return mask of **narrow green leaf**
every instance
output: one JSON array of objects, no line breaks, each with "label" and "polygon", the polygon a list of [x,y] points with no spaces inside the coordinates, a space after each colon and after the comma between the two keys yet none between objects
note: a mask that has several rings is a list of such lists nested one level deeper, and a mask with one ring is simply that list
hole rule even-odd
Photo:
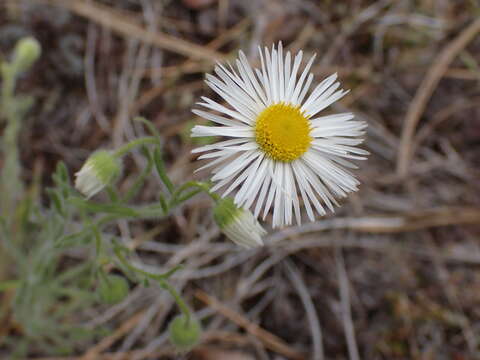
[{"label": "narrow green leaf", "polygon": [[58,190],[50,188],[46,190],[53,204],[53,206],[57,213],[64,217],[65,215],[63,200],[63,199]]},{"label": "narrow green leaf", "polygon": [[68,199],[69,202],[78,207],[95,213],[105,213],[124,216],[131,217],[138,217],[139,213],[135,210],[131,208],[117,204],[104,204],[94,203],[83,199],[78,197],[72,197]]},{"label": "narrow green leaf", "polygon": [[142,147],[143,152],[148,161],[147,165],[145,168],[137,178],[134,183],[127,192],[125,196],[123,197],[123,201],[126,203],[136,196],[139,191],[144,184],[147,177],[151,172],[153,167],[153,158],[149,151],[147,147]]},{"label": "narrow green leaf", "polygon": [[170,193],[174,193],[174,186],[170,179],[169,178],[166,171],[165,166],[161,152],[159,148],[156,148],[154,152],[154,158],[156,169],[158,174]]},{"label": "narrow green leaf", "polygon": [[148,129],[153,136],[157,139],[159,147],[161,146],[161,138],[159,133],[153,124],[153,123],[146,119],[146,118],[138,116],[140,117],[134,117],[134,121],[138,121],[143,123]]}]

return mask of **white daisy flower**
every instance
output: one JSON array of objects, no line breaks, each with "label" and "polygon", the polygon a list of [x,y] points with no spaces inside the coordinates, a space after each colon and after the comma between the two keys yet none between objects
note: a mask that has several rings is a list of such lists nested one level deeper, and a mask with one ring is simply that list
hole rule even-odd
[{"label": "white daisy flower", "polygon": [[301,223],[300,195],[303,201],[308,218],[314,222],[314,208],[319,215],[324,215],[328,207],[333,213],[336,200],[358,189],[359,181],[345,168],[357,168],[348,159],[364,159],[368,152],[354,146],[363,142],[362,136],[367,125],[363,122],[355,120],[352,113],[318,116],[320,112],[349,92],[342,90],[335,74],[331,75],[315,87],[307,96],[314,77],[310,71],[315,55],[310,59],[302,72],[298,72],[304,55],[301,51],[293,59],[289,51],[284,57],[282,43],[276,48],[260,50],[261,69],[252,69],[244,53],[240,51],[235,67],[218,64],[214,68],[216,76],[206,74],[206,83],[228,103],[229,107],[205,97],[198,104],[216,113],[197,109],[192,112],[220,126],[195,126],[192,130],[192,137],[221,136],[229,139],[195,149],[193,152],[209,152],[198,159],[215,159],[198,170],[213,167],[213,191],[226,187],[223,197],[237,189],[234,199],[236,205],[249,209],[255,203],[254,216],[258,217],[263,208],[263,220],[273,205],[273,227],[290,225],[294,214],[297,222]]}]

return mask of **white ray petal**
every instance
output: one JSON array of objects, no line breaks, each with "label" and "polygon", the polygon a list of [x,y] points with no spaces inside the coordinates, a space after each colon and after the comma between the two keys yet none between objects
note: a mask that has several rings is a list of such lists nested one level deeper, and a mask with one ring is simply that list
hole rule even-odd
[{"label": "white ray petal", "polygon": [[[331,211],[333,211],[333,207],[330,198],[332,197],[329,191],[323,185],[313,173],[308,166],[305,166],[303,162],[299,161],[298,166],[299,176],[303,177],[308,185],[304,188],[310,200],[313,204],[318,213],[322,216],[326,214],[326,212],[323,206],[318,200],[317,195],[319,196]],[[317,194],[313,193],[312,186]]]},{"label": "white ray petal", "polygon": [[285,190],[283,173],[284,163],[282,162],[277,162],[276,166],[273,180],[276,186],[276,191],[274,201],[272,226],[276,227],[284,225],[284,206]]},{"label": "white ray petal", "polygon": [[292,95],[290,100],[293,104],[297,105],[301,105],[299,104],[298,99],[299,95],[303,88],[303,84],[306,77],[312,65],[315,58],[316,58],[316,54],[314,54],[310,59],[307,64],[298,81],[295,87],[295,89]]},{"label": "white ray petal", "polygon": [[278,76],[279,100],[283,102],[285,95],[285,85],[284,70],[284,66],[283,47],[282,42],[279,42],[278,47],[278,65],[277,72]]},{"label": "white ray petal", "polygon": [[357,190],[358,181],[350,174],[346,170],[342,170],[340,167],[336,166],[326,159],[321,156],[316,155],[314,151],[310,151],[304,155],[303,159],[307,162],[311,169],[321,177],[322,181],[326,183],[331,190],[341,197],[345,197],[347,192],[353,191]]},{"label": "white ray petal", "polygon": [[269,77],[271,81],[272,92],[273,94],[273,99],[274,103],[275,103],[279,102],[279,93],[278,72],[278,54],[272,45],[271,64]]},{"label": "white ray petal", "polygon": [[289,99],[289,96],[287,92],[288,84],[290,79],[291,67],[291,55],[290,51],[288,51],[285,58],[284,69],[284,92],[283,97],[284,101],[288,101],[287,96]]},{"label": "white ray petal", "polygon": [[310,120],[312,126],[319,126],[323,124],[328,124],[328,125],[341,123],[346,122],[354,118],[354,114],[352,113],[338,113],[340,114],[335,114],[331,115],[323,116],[313,119]]},{"label": "white ray petal", "polygon": [[206,102],[203,103],[199,102],[197,104],[216,111],[221,112],[231,117],[247,124],[252,124],[254,121],[254,119],[249,118],[242,114],[236,111],[230,109],[208,98],[204,97],[200,98]]},{"label": "white ray petal", "polygon": [[270,187],[271,181],[271,177],[270,173],[272,172],[273,165],[273,161],[269,158],[265,159],[266,165],[265,174],[265,178],[262,185],[256,204],[254,212],[254,216],[257,218],[259,215],[265,201],[265,199],[267,192]]},{"label": "white ray petal", "polygon": [[230,163],[212,177],[212,181],[217,181],[222,179],[230,175],[235,172],[239,169],[249,166],[250,162],[262,153],[257,150],[250,150],[252,151],[247,151]]},{"label": "white ray petal", "polygon": [[337,73],[334,73],[325,79],[318,85],[316,86],[310,95],[302,106],[302,111],[305,111],[306,108],[316,101],[316,99],[320,96],[334,83],[337,78]]},{"label": "white ray petal", "polygon": [[309,74],[307,81],[304,87],[297,100],[297,104],[302,104],[303,101],[307,93],[310,88],[312,82],[314,78],[313,74]]},{"label": "white ray petal", "polygon": [[237,145],[242,144],[248,142],[250,142],[250,139],[230,139],[232,140],[221,141],[213,144],[205,145],[201,147],[192,150],[192,153],[196,153],[209,151],[214,150],[221,150],[233,145]]},{"label": "white ray petal", "polygon": [[[220,88],[216,85],[212,83],[207,80],[206,82],[208,86],[212,89],[218,94],[228,103],[239,113],[250,119],[254,119],[258,113],[258,109],[250,107],[246,101],[245,102],[246,96],[237,95],[233,94],[234,96],[229,95],[229,94]],[[232,89],[229,90],[233,93],[235,91]],[[238,100],[243,98],[243,101]]]},{"label": "white ray petal", "polygon": [[261,74],[258,69],[256,71],[258,78],[262,80],[261,81],[265,90],[265,93],[267,101],[267,105],[270,105],[272,102],[272,94],[270,85],[267,72],[268,64],[266,64],[266,60],[264,60],[264,56],[262,51],[260,47],[259,46],[259,51],[261,63]]},{"label": "white ray petal", "polygon": [[306,110],[305,114],[310,117],[315,116],[317,113],[326,108],[332,104],[340,99],[348,93],[349,93],[349,90],[339,90],[329,97],[324,100],[320,101],[317,105],[313,105]]},{"label": "white ray petal", "polygon": [[264,158],[252,183],[249,190],[249,196],[244,198],[244,203],[242,203],[245,208],[249,209],[255,200],[256,199],[260,199],[259,193],[260,187],[267,181],[266,171],[269,164],[269,160]]},{"label": "white ray petal", "polygon": [[239,127],[217,126],[209,126],[197,125],[192,128],[191,136],[194,137],[217,136],[236,137],[247,138],[251,138],[255,137],[254,130],[250,127]]},{"label": "white ray petal", "polygon": [[[310,201],[306,193],[305,189],[310,186],[303,175],[302,174],[298,169],[298,164],[299,160],[296,160],[292,162],[292,171],[297,181],[299,189],[300,192],[303,200],[304,205],[306,209],[308,218],[311,220],[309,221],[314,221],[315,217],[312,208],[310,204]],[[298,220],[296,221],[300,224]]]},{"label": "white ray petal", "polygon": [[228,126],[246,126],[241,122],[237,120],[231,119],[230,119],[201,110],[195,109],[193,109],[192,112],[197,115],[207,120],[220,124]]},{"label": "white ray petal", "polygon": [[286,102],[290,102],[295,88],[296,80],[297,73],[301,63],[303,55],[303,51],[300,51],[295,57],[293,67],[285,94],[285,100]]},{"label": "white ray petal", "polygon": [[[230,175],[219,181],[213,186],[211,187],[210,191],[214,192],[218,190],[231,183],[230,187],[233,189],[235,185],[231,182],[234,181],[234,180],[240,182],[242,181],[242,176],[244,175],[237,176],[245,169],[241,168],[234,172],[230,174]],[[228,188],[222,195],[222,197],[224,197],[228,195]],[[219,169],[219,170],[223,169],[223,167]]]},{"label": "white ray petal", "polygon": [[[231,182],[230,186],[229,186],[222,195],[223,198],[229,194],[235,189],[243,182],[244,182],[250,173],[249,169],[250,169],[252,165],[250,165],[245,168],[234,173],[234,176],[230,176],[227,182],[227,179],[223,179],[226,181],[222,184],[222,188],[226,183]],[[232,181],[236,176],[236,178],[232,183]],[[241,173],[239,172],[242,172],[240,176],[237,176]],[[219,186],[220,188],[220,184],[219,182]]]},{"label": "white ray petal", "polygon": [[242,112],[245,113],[244,108],[248,110],[254,117],[256,115],[261,107],[255,99],[250,97],[250,96],[245,90],[246,84],[242,89],[230,79],[226,77],[225,82],[220,81],[217,77],[207,74],[206,79],[206,84],[230,104],[236,108],[242,108]]},{"label": "white ray petal", "polygon": [[245,55],[241,50],[240,52],[239,57],[242,68],[248,79],[255,90],[258,97],[260,97],[262,105],[266,106],[267,102],[264,89],[263,90],[260,84]]},{"label": "white ray petal", "polygon": [[284,173],[284,183],[285,187],[284,202],[285,206],[284,217],[284,221],[286,225],[291,225],[292,221],[293,194],[292,181],[294,181],[290,170],[291,168],[291,164],[285,164],[283,169]]},{"label": "white ray petal", "polygon": [[251,184],[257,175],[257,172],[260,165],[264,158],[265,154],[261,152],[261,154],[257,159],[248,169],[248,176],[244,182],[234,198],[235,203],[238,204],[242,204],[244,200],[245,196],[248,196]]},{"label": "white ray petal", "polygon": [[199,160],[215,158],[227,156],[228,156],[238,153],[235,151],[231,151],[231,150],[227,148],[222,150],[221,150],[204,154],[198,157]]},{"label": "white ray petal", "polygon": [[271,182],[270,190],[267,197],[265,207],[264,206],[263,219],[264,219],[269,211],[276,192],[277,191],[277,185],[278,181],[275,181],[275,173],[276,169],[279,165],[279,162],[272,161],[272,167],[269,169]]}]

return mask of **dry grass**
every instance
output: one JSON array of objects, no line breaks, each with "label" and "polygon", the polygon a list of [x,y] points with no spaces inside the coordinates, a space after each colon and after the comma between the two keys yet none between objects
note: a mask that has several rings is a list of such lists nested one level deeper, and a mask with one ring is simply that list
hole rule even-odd
[{"label": "dry grass", "polygon": [[[155,0],[9,0],[0,4],[0,52],[6,54],[19,34],[32,33],[44,46],[44,56],[30,75],[20,85],[38,98],[37,108],[22,136],[22,155],[26,178],[34,167],[42,167],[45,184],[58,159],[65,160],[71,169],[78,169],[87,154],[95,148],[113,146],[142,133],[129,119],[138,113],[151,119],[164,137],[170,173],[177,182],[193,176],[192,143],[183,135],[193,119],[190,109],[199,96],[208,92],[201,80],[217,59],[229,59],[240,47],[254,58],[256,46],[282,40],[289,49],[318,53],[320,60],[314,70],[318,78],[337,70],[350,95],[332,110],[350,110],[369,123],[366,147],[373,155],[360,166],[361,191],[347,199],[337,213],[317,222],[270,233],[267,247],[243,252],[222,238],[206,211],[208,198],[196,198],[165,222],[144,224],[119,222],[116,230],[155,272],[183,262],[175,284],[187,297],[206,327],[202,344],[187,357],[193,359],[480,359],[480,241],[480,110],[478,106],[480,71],[480,7],[475,1],[419,0],[350,1],[266,0],[159,1]],[[165,327],[174,305],[160,289],[137,287],[124,302],[110,308],[92,308],[78,319],[90,319],[87,324],[92,329],[105,324],[114,330],[96,343],[79,345],[75,359],[165,359],[178,357],[168,345]],[[160,183],[153,178],[139,196],[139,201],[154,197]],[[123,181],[127,184],[144,159],[132,157]],[[22,333],[8,318],[0,332]],[[54,359],[34,348],[31,358]],[[0,357],[9,351],[0,344]]]}]

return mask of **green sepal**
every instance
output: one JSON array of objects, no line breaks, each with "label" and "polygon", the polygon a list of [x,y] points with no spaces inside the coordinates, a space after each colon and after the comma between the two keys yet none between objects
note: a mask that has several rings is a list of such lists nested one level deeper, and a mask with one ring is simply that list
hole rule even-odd
[{"label": "green sepal", "polygon": [[101,182],[105,185],[112,184],[115,179],[120,175],[121,171],[121,163],[110,151],[104,150],[98,150],[91,155],[87,161],[86,165],[90,165],[94,170],[96,175]]},{"label": "green sepal", "polygon": [[213,211],[214,220],[221,229],[225,228],[225,226],[229,225],[242,210],[242,209],[235,205],[233,199],[229,197],[225,197],[218,200],[218,201]]}]

